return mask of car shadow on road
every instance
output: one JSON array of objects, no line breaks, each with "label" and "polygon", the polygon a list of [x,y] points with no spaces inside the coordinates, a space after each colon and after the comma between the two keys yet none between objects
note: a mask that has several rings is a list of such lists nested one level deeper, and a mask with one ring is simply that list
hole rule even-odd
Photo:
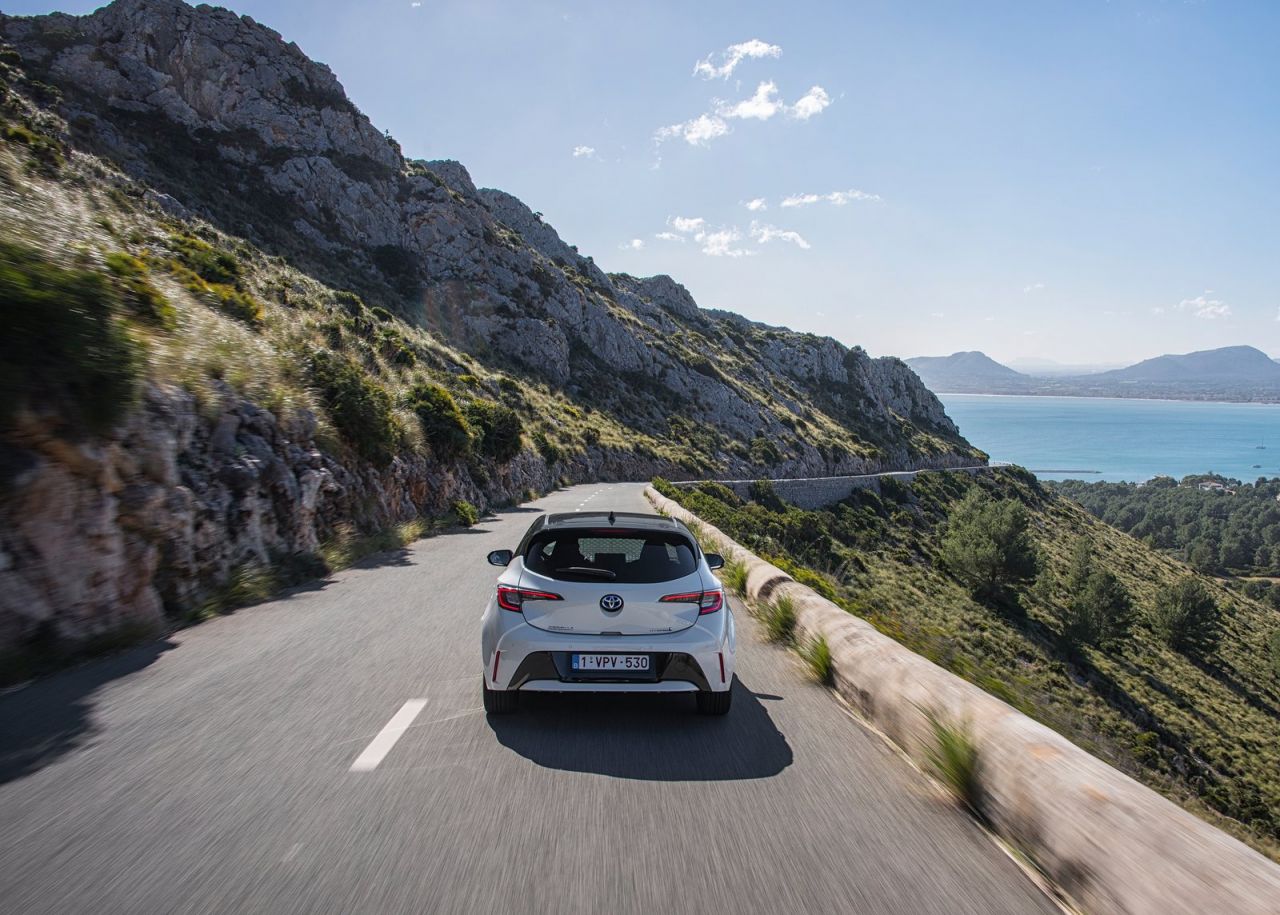
[{"label": "car shadow on road", "polygon": [[151,665],[164,653],[177,646],[168,639],[155,639],[109,657],[96,659],[0,697],[0,785],[33,773],[84,744],[95,732],[93,713],[96,693],[110,682],[133,674]]},{"label": "car shadow on road", "polygon": [[696,715],[693,694],[637,694],[523,693],[520,707],[514,714],[487,718],[499,743],[543,767],[641,780],[672,781],[699,781],[756,779],[774,776],[790,765],[794,757],[786,738],[774,725],[767,710],[752,691],[739,680],[734,683],[733,709],[724,717]]}]

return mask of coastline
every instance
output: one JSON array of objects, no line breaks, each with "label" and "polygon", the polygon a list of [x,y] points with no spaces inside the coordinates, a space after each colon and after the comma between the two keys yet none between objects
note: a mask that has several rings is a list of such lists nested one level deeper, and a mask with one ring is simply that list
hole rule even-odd
[{"label": "coastline", "polygon": [[1106,395],[1039,393],[987,393],[952,391],[933,391],[938,398],[954,396],[1004,398],[1078,400],[1083,401],[1115,401],[1135,403],[1166,403],[1232,406],[1280,407],[1280,401],[1234,401],[1147,397],[1122,397]]}]

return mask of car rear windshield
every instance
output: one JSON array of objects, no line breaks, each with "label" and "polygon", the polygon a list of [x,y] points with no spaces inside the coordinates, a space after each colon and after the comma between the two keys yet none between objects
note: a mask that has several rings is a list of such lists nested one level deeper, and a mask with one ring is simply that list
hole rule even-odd
[{"label": "car rear windshield", "polygon": [[561,529],[541,532],[531,541],[525,555],[525,565],[529,570],[548,577],[566,580],[594,580],[625,583],[653,583],[674,580],[692,574],[698,566],[693,545],[685,536],[672,532],[577,529]]}]

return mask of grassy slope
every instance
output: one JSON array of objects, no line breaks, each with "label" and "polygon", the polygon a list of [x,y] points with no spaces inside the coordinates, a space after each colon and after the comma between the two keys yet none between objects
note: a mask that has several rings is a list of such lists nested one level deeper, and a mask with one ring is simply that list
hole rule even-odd
[{"label": "grassy slope", "polygon": [[[974,479],[962,474],[922,474],[914,486],[890,486],[881,497],[863,492],[831,510],[815,512],[756,504],[736,505],[727,490],[711,486],[697,493],[672,488],[666,491],[708,521],[789,570],[902,643],[1046,723],[1090,751],[1280,861],[1280,684],[1267,672],[1266,639],[1280,623],[1276,612],[1208,580],[1213,595],[1225,610],[1225,632],[1220,649],[1204,664],[1165,649],[1140,623],[1121,649],[1109,653],[1087,648],[1073,656],[1058,648],[1056,610],[1067,598],[1064,583],[1074,544],[1083,536],[1091,541],[1097,562],[1117,575],[1142,612],[1160,587],[1190,572],[1186,566],[1099,522],[1078,505],[1045,492],[1030,475],[1015,471]],[[993,608],[978,603],[936,563],[941,527],[949,510],[971,486],[981,486],[1000,498],[1018,498],[1030,508],[1043,568],[1037,583],[1019,592],[1016,607]]]},{"label": "grassy slope", "polygon": [[[402,400],[413,384],[430,381],[446,386],[461,403],[474,399],[505,402],[521,414],[529,443],[544,439],[565,452],[582,451],[588,440],[618,446],[678,465],[685,458],[677,445],[624,426],[617,418],[574,403],[542,381],[490,369],[426,330],[353,301],[276,258],[204,224],[193,224],[166,217],[143,203],[144,189],[90,157],[79,156],[52,175],[31,168],[28,148],[8,142],[0,150],[0,224],[4,239],[37,247],[51,262],[105,271],[104,257],[116,251],[136,255],[146,266],[146,278],[172,302],[177,320],[171,331],[122,315],[146,352],[146,376],[153,381],[175,383],[195,393],[203,406],[216,413],[228,389],[284,417],[299,407],[315,411],[321,422],[320,441],[337,455],[349,448],[334,432],[301,365],[302,357],[324,346],[352,358],[395,400],[401,449],[420,450],[424,447],[417,425]],[[238,285],[263,307],[260,322],[241,321],[219,305],[217,295],[187,287],[175,239],[198,238],[234,260],[241,277]]]}]

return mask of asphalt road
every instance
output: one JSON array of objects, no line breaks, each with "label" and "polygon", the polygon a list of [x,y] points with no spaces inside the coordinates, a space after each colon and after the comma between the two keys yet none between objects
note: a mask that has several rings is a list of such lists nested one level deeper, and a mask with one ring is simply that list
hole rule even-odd
[{"label": "asphalt road", "polygon": [[[497,516],[468,531],[438,536],[285,597],[175,634],[167,640],[75,669],[0,698],[0,911],[16,913],[132,913],[707,912],[1020,913],[1057,911],[1012,861],[879,738],[850,718],[830,693],[806,680],[794,655],[764,642],[740,609],[739,677],[732,713],[722,720],[695,716],[692,696],[530,696],[516,716],[487,720],[480,708],[479,617],[497,574],[483,559],[490,549],[513,546],[536,512],[579,509],[649,510],[638,485],[580,486]],[[394,728],[419,708],[408,728]]]}]

